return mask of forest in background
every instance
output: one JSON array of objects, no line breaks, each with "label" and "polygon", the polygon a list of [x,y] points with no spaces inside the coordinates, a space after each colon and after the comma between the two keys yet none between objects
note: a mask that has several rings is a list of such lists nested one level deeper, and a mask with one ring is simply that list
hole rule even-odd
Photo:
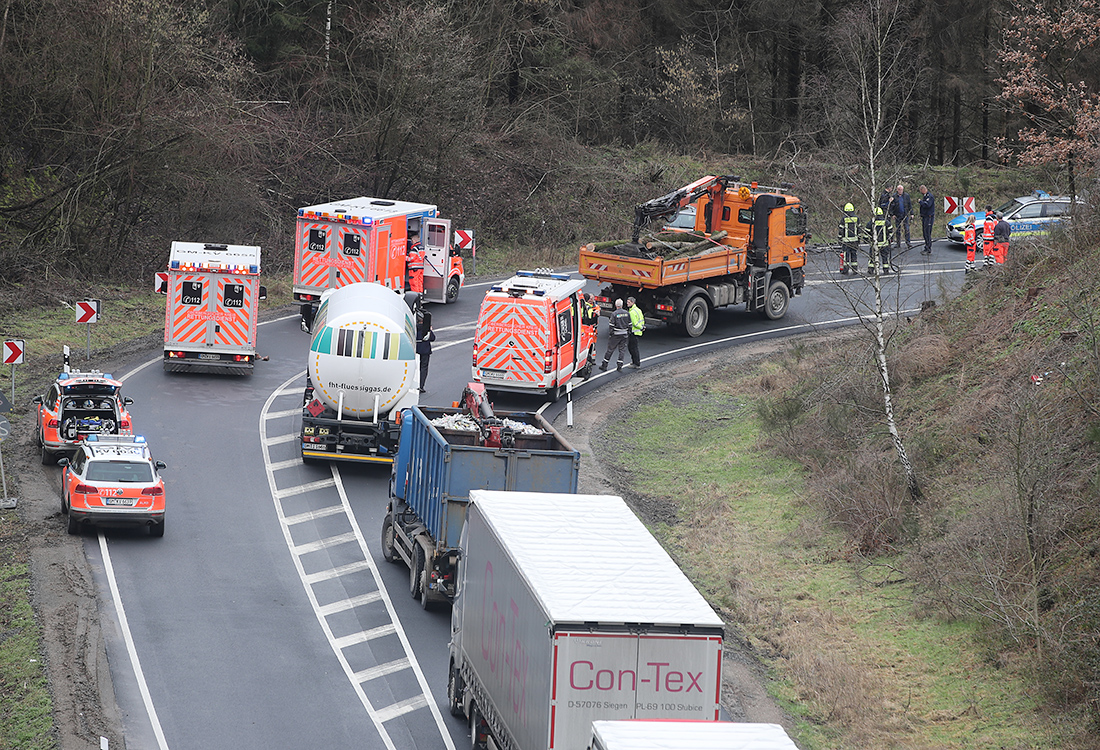
[{"label": "forest in background", "polygon": [[[438,203],[442,213],[478,230],[480,243],[549,249],[621,234],[635,204],[695,179],[720,155],[740,154],[766,169],[760,181],[815,177],[826,195],[851,181],[864,153],[854,146],[870,97],[891,125],[876,148],[880,174],[889,183],[901,164],[948,165],[1048,162],[1058,167],[1056,189],[1080,191],[1095,167],[1097,79],[1094,0],[1064,6],[942,0],[794,0],[789,3],[692,0],[487,0],[414,3],[320,0],[4,0],[0,36],[0,277],[8,310],[50,279],[144,280],[162,264],[172,239],[248,243],[264,246],[267,272],[289,271],[292,218],[299,207],[357,194]],[[891,27],[880,33],[895,55],[889,70],[875,70],[867,57],[849,54],[860,26],[890,10]],[[668,174],[664,153],[697,158],[699,173]]]}]

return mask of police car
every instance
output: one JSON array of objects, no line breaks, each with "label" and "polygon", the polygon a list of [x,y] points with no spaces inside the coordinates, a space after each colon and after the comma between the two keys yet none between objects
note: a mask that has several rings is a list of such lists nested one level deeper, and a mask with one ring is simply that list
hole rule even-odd
[{"label": "police car", "polygon": [[132,399],[121,397],[121,383],[109,374],[95,370],[85,371],[63,371],[44,394],[34,397],[33,403],[37,405],[37,419],[36,444],[40,447],[42,463],[48,465],[55,463],[59,455],[72,455],[83,439],[91,434],[104,435],[111,434],[132,435],[132,427],[129,413],[126,407],[133,403]]},{"label": "police car", "polygon": [[165,499],[164,482],[157,472],[167,467],[163,462],[153,460],[143,436],[88,435],[78,447],[73,458],[63,458],[58,462],[64,467],[62,481],[62,512],[68,515],[68,534],[78,534],[84,524],[108,526],[148,527],[152,537],[163,537],[165,521]]},{"label": "police car", "polygon": [[[1071,198],[1067,196],[1053,196],[1041,190],[1035,190],[1031,195],[1015,198],[995,209],[995,212],[1003,215],[1010,225],[1012,238],[1046,233],[1070,217]],[[959,243],[964,242],[964,229],[968,217],[973,217],[979,246],[981,246],[985,212],[981,211],[961,215],[951,220],[946,227],[947,239]],[[1077,203],[1078,209],[1085,204],[1078,199]]]}]

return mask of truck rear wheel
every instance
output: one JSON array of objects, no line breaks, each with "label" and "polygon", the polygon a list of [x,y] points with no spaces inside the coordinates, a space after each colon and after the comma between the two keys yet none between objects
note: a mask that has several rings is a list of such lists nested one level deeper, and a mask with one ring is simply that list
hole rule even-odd
[{"label": "truck rear wheel", "polygon": [[766,317],[771,320],[778,320],[784,317],[788,309],[790,298],[790,293],[787,285],[783,282],[779,281],[772,284],[769,289],[763,312]]},{"label": "truck rear wheel", "polygon": [[472,750],[486,750],[487,746],[487,735],[483,728],[483,724],[480,711],[475,703],[471,704],[470,719],[471,746]]},{"label": "truck rear wheel", "polygon": [[685,334],[690,337],[697,337],[704,332],[709,321],[709,306],[704,296],[696,296],[690,300],[683,312],[682,327]]},{"label": "truck rear wheel", "polygon": [[418,599],[421,597],[423,572],[425,564],[425,556],[423,548],[418,543],[414,543],[414,547],[410,569],[410,594],[413,599]]},{"label": "truck rear wheel", "polygon": [[395,531],[391,515],[387,513],[383,521],[381,535],[381,549],[383,558],[388,562],[393,563],[397,560],[397,555],[395,547]]}]

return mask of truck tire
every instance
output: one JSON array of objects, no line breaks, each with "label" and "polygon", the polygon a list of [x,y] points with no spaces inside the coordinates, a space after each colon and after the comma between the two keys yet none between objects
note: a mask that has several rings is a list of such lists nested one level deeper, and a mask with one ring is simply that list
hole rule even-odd
[{"label": "truck tire", "polygon": [[685,334],[692,338],[697,337],[704,332],[709,321],[709,306],[705,298],[700,295],[692,298],[685,307],[682,318],[682,327]]},{"label": "truck tire", "polygon": [[410,566],[410,594],[413,599],[419,599],[421,596],[422,584],[422,579],[425,563],[425,557],[423,548],[416,542],[412,556],[412,563]]},{"label": "truck tire", "polygon": [[445,303],[450,304],[456,302],[459,296],[461,288],[459,278],[457,277],[451,277],[446,286]]},{"label": "truck tire", "polygon": [[769,289],[763,310],[764,316],[771,320],[778,320],[784,317],[789,306],[790,298],[790,292],[786,284],[780,280],[772,284]]},{"label": "truck tire", "polygon": [[487,750],[487,737],[481,732],[482,718],[476,703],[472,703],[470,713],[470,724],[471,746],[471,750]]},{"label": "truck tire", "polygon": [[391,515],[387,513],[383,521],[381,535],[381,549],[384,560],[390,563],[394,563],[398,558],[395,547],[395,532]]},{"label": "truck tire", "polygon": [[449,670],[449,675],[447,691],[450,715],[458,717],[463,715],[463,707],[462,709],[464,686],[461,675],[452,663]]}]

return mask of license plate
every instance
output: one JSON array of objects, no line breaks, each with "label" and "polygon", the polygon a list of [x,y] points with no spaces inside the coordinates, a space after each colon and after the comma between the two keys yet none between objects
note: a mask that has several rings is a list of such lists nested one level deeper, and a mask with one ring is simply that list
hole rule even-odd
[{"label": "license plate", "polygon": [[508,374],[508,371],[504,369],[488,368],[483,368],[483,373],[486,374],[496,376],[504,376]]},{"label": "license plate", "polygon": [[199,359],[206,360],[220,360],[222,355],[218,354],[199,353]]},{"label": "license plate", "polygon": [[113,498],[109,497],[104,499],[105,505],[118,506],[131,506],[135,503],[133,498]]}]

